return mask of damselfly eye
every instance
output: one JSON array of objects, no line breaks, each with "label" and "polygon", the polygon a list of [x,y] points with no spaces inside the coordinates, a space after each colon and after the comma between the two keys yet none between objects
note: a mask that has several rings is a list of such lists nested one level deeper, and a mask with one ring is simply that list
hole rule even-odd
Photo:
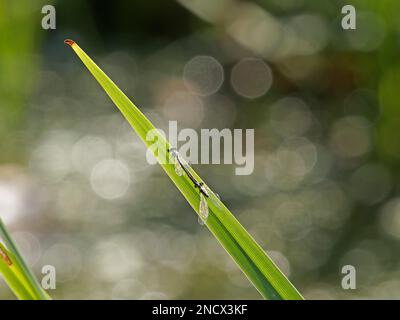
[{"label": "damselfly eye", "polygon": [[169,151],[168,152],[170,153],[172,157],[176,158],[178,154],[178,152],[176,148],[171,148],[167,150]]}]

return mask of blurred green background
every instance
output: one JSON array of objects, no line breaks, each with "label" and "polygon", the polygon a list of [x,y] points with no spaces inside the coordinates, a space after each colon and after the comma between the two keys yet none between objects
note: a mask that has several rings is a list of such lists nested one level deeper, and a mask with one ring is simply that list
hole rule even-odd
[{"label": "blurred green background", "polygon": [[[196,169],[305,296],[310,299],[400,298],[399,242],[400,238],[400,138],[400,112],[398,107],[400,76],[399,52],[400,44],[399,1],[262,0],[253,2],[233,0],[131,1],[56,1],[0,0],[0,215],[12,232],[26,258],[39,276],[43,264],[55,265],[57,272],[57,289],[49,292],[55,299],[260,299],[259,295],[208,231],[198,224],[195,214],[159,166],[147,165],[144,146],[74,54],[62,41],[66,38],[74,39],[136,103],[156,126],[166,129],[170,120],[178,120],[178,128],[255,128],[255,170],[251,176],[234,176],[235,165],[195,165]],[[352,3],[357,9],[357,30],[341,29],[341,7]],[[342,266],[352,264],[357,270],[357,290],[345,290],[341,288]],[[44,4],[54,4],[57,14],[57,30],[43,30],[41,9]],[[14,299],[11,292],[0,279],[0,299]]]}]

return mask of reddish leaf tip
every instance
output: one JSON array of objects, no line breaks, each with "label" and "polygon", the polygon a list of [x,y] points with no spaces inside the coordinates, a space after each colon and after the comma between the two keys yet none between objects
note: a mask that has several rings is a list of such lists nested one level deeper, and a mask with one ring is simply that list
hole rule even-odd
[{"label": "reddish leaf tip", "polygon": [[63,42],[71,46],[76,43],[74,41],[70,39],[67,39]]}]

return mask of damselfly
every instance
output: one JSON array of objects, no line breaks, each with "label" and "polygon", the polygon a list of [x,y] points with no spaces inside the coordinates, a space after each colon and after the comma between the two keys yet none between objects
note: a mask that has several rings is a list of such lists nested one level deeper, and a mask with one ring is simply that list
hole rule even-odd
[{"label": "damselfly", "polygon": [[190,168],[186,161],[182,159],[182,158],[178,152],[175,148],[170,148],[168,151],[173,157],[177,162],[178,166],[178,170],[176,167],[177,174],[180,175],[179,170],[182,169],[190,179],[193,182],[194,186],[198,188],[200,192],[206,196],[208,199],[209,195],[209,194],[205,187],[203,182],[198,182],[196,178],[194,177],[190,171]]},{"label": "damselfly", "polygon": [[168,151],[174,159],[175,163],[175,171],[177,175],[181,176],[184,171],[194,185],[194,187],[199,189],[200,195],[199,213],[201,220],[198,221],[202,223],[201,224],[205,223],[208,217],[208,206],[206,198],[209,198],[209,193],[205,187],[203,182],[199,182],[193,175],[190,171],[190,166],[183,160],[178,151],[174,148],[170,148]]}]

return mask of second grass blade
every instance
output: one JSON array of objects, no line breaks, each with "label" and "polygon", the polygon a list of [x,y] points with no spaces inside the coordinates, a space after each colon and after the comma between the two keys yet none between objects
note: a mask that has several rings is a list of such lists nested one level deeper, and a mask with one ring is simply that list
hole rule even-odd
[{"label": "second grass blade", "polygon": [[32,271],[26,263],[2,220],[0,218],[0,271],[9,287],[20,300],[47,300],[51,299],[45,290],[41,287],[39,282]]},{"label": "second grass blade", "polygon": [[[205,223],[208,228],[264,298],[269,299],[303,299],[301,295],[297,290],[232,214],[212,191],[205,185],[210,196],[206,199],[209,210],[209,216]],[[149,148],[154,142],[154,138],[167,147],[163,151],[159,149],[155,156],[165,171],[195,211],[199,216],[200,190],[193,185],[193,181],[186,175],[176,175],[174,164],[164,162],[168,156],[169,144],[144,115],[114,83],[91,59],[73,40],[64,41],[70,45],[75,52],[131,125],[136,132]],[[192,176],[199,182],[204,183],[191,167],[189,169]],[[150,141],[146,137],[151,130],[155,137]]]}]

